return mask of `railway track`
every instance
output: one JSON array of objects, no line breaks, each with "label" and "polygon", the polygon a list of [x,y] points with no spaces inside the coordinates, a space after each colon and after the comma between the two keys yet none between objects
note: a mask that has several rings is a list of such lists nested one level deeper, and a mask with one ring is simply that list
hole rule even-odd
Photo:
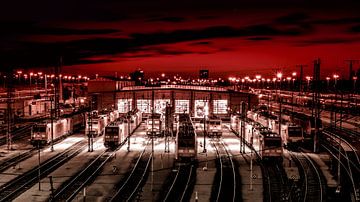
[{"label": "railway track", "polygon": [[[324,141],[321,145],[332,157],[338,163],[335,163],[339,166],[338,169],[340,168],[340,176],[345,176],[341,178],[340,184],[341,186],[341,195],[342,199],[350,201],[351,199],[348,197],[352,196],[357,202],[360,198],[357,194],[359,189],[359,176],[358,178],[360,172],[357,153],[355,148],[349,143],[344,139],[340,137],[330,133],[327,131],[323,131],[323,134],[327,135],[328,138],[340,138],[336,140],[337,145],[331,144],[331,142]],[[348,146],[346,150],[343,146],[345,145],[339,145],[342,143]]]},{"label": "railway track", "polygon": [[24,160],[29,158],[35,154],[37,150],[35,148],[28,151],[21,153],[20,154],[13,157],[5,160],[6,161],[0,162],[0,173],[4,172],[6,170],[11,167],[16,166],[19,162],[24,161]]},{"label": "railway track", "polygon": [[276,160],[271,160],[273,161],[269,161],[261,163],[262,171],[263,169],[263,174],[264,186],[267,186],[267,188],[264,188],[264,201],[271,201],[269,202],[278,201],[288,201],[289,199],[288,181],[287,176],[285,172],[282,167],[281,162]]},{"label": "railway track", "polygon": [[[14,128],[11,133],[12,141],[16,141],[22,139],[26,137],[29,137],[30,139],[30,136],[32,125],[26,125],[26,126],[18,128]],[[7,142],[7,137],[6,135],[2,135],[4,136],[0,137],[0,145],[5,145]]]},{"label": "railway track", "polygon": [[116,151],[111,151],[107,150],[103,152],[85,168],[80,172],[64,183],[56,190],[55,189],[54,195],[50,197],[50,201],[70,201],[75,198],[77,194],[81,191],[84,186],[89,183],[94,179],[95,179],[98,174],[101,170],[102,168],[109,159],[113,156]]},{"label": "railway track", "polygon": [[240,196],[241,191],[239,191],[240,185],[238,181],[239,176],[236,170],[232,156],[228,151],[225,146],[223,142],[216,141],[212,140],[212,145],[216,152],[217,156],[217,171],[215,177],[215,182],[212,193],[211,197],[211,201],[241,201],[241,194]]},{"label": "railway track", "polygon": [[191,194],[192,194],[196,179],[196,171],[197,167],[196,164],[188,163],[182,163],[177,166],[175,175],[173,178],[172,182],[168,187],[168,188],[159,201],[164,201],[162,202],[171,201],[171,202],[176,201],[176,202],[181,201],[190,201]]},{"label": "railway track", "polygon": [[298,200],[303,202],[310,201],[317,201],[319,202],[326,201],[326,183],[324,179],[321,175],[321,170],[318,169],[314,163],[305,153],[300,152],[294,153],[296,152],[291,152],[289,151],[291,156],[295,159],[295,161],[298,166],[301,178],[301,182],[298,186],[302,192],[301,195],[301,199],[303,200]]},{"label": "railway track", "polygon": [[28,171],[21,175],[17,176],[17,177],[1,186],[0,187],[0,202],[6,201],[10,201],[22,193],[29,189],[38,182],[39,178],[39,172],[40,174],[40,179],[45,177],[52,172],[58,168],[70,159],[78,154],[87,146],[86,141],[79,141],[73,145],[69,148],[50,159],[41,163],[39,167],[37,166]]},{"label": "railway track", "polygon": [[134,200],[140,190],[144,184],[145,183],[149,173],[150,168],[150,164],[152,160],[152,153],[147,151],[147,146],[149,145],[150,141],[148,141],[145,147],[145,148],[140,154],[134,166],[128,176],[124,181],[120,183],[115,192],[112,196],[107,199],[107,201],[129,201]]}]

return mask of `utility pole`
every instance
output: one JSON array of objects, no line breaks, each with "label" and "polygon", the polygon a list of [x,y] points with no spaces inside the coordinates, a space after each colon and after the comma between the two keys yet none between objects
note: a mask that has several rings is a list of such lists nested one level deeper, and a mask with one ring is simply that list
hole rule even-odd
[{"label": "utility pole", "polygon": [[240,123],[241,123],[240,125],[241,129],[241,133],[240,137],[241,141],[240,152],[245,153],[245,140],[244,142],[245,138],[245,122],[247,110],[246,109],[246,103],[244,102],[242,102],[241,111],[241,119]]},{"label": "utility pole", "polygon": [[51,129],[51,151],[54,151],[54,147],[53,140],[54,136],[53,125],[54,118],[53,120],[53,99],[50,94],[50,113]]},{"label": "utility pole", "polygon": [[13,90],[14,92],[13,83],[13,79],[12,70],[10,69],[8,69],[6,77],[7,89],[7,107],[6,111],[7,133],[7,149],[10,150],[12,149],[12,136],[11,132],[13,127],[13,114],[14,114],[12,109],[13,97]]},{"label": "utility pole", "polygon": [[299,92],[301,93],[303,89],[303,68],[307,66],[308,65],[301,64],[299,65],[297,65],[295,66],[300,68],[299,84]]},{"label": "utility pole", "polygon": [[314,118],[315,129],[314,138],[314,151],[315,153],[318,152],[319,148],[318,143],[319,145],[319,125],[318,121],[320,120],[320,90],[321,86],[320,75],[320,59],[318,59],[314,61],[314,71],[313,80],[314,78],[313,85],[314,85],[313,92],[313,114],[312,118]]},{"label": "utility pole", "polygon": [[344,60],[349,63],[349,82],[351,82],[353,78],[354,74],[355,76],[355,71],[353,70],[353,66],[354,64],[359,62],[359,60],[350,59],[348,60]]}]

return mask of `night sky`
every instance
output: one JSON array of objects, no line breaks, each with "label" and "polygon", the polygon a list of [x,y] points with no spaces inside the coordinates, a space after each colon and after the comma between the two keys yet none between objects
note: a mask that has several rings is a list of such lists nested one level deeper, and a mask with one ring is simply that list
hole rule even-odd
[{"label": "night sky", "polygon": [[226,75],[244,75],[266,74],[271,75],[280,70],[285,72],[299,71],[295,65],[302,64],[309,65],[305,71],[310,74],[312,61],[319,57],[322,61],[322,75],[326,76],[336,72],[345,77],[348,73],[346,59],[360,59],[360,1],[312,1],[280,0],[276,1],[266,0],[230,1],[196,0],[168,1],[104,0],[100,1],[84,0],[79,1],[71,0],[51,1],[47,0],[21,1],[14,0],[1,3],[0,10],[0,68],[49,68],[57,64],[61,55],[64,63],[63,73],[111,74],[115,71],[122,73],[130,72],[140,67],[147,73],[153,72],[192,73],[196,75],[199,69],[209,69],[211,76]]}]

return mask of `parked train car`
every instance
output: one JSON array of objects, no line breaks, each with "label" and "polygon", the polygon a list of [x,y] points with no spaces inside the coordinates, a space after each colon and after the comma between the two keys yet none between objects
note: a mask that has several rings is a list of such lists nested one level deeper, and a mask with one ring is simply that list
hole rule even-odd
[{"label": "parked train car", "polygon": [[303,113],[297,112],[293,112],[286,110],[283,111],[289,121],[303,128],[303,133],[304,139],[311,139],[314,137],[316,124],[319,129],[319,131],[322,131],[323,127],[322,120],[320,119],[315,119],[315,117],[310,116]]},{"label": "parked train car", "polygon": [[211,137],[221,137],[222,135],[222,120],[220,119],[210,119],[206,121],[206,131],[208,136]]},{"label": "parked train car", "polygon": [[118,111],[114,110],[116,111],[111,111],[109,114],[109,119],[110,123],[114,122],[115,121],[120,117]]},{"label": "parked train car", "polygon": [[97,136],[101,136],[103,133],[106,125],[105,124],[106,121],[105,120],[104,116],[100,116],[97,111],[92,111],[91,114],[86,116],[86,123],[85,134],[87,135],[91,134],[95,137]]},{"label": "parked train car", "polygon": [[300,125],[292,124],[289,123],[287,126],[287,131],[286,135],[288,135],[284,138],[286,141],[285,145],[286,144],[300,142],[304,141],[304,138],[303,129]]},{"label": "parked train car", "polygon": [[115,148],[119,146],[124,142],[127,137],[127,133],[125,136],[124,124],[123,119],[119,119],[111,123],[105,127],[104,144],[106,148]]},{"label": "parked train car", "polygon": [[149,136],[161,136],[162,134],[163,129],[162,125],[163,125],[161,118],[161,114],[153,113],[155,114],[151,114],[146,121],[146,134]]},{"label": "parked train car", "polygon": [[123,115],[116,120],[112,123],[107,126],[106,126],[105,130],[104,143],[105,147],[110,148],[112,149],[117,147],[123,143],[137,128],[142,122],[142,113],[135,109],[124,115]]},{"label": "parked train car", "polygon": [[197,156],[197,137],[193,124],[189,115],[187,114],[179,114],[178,121],[178,127],[176,135],[176,149],[175,147],[176,155],[176,159],[180,161],[187,160],[195,160]]},{"label": "parked train car", "polygon": [[[35,146],[42,146],[47,144],[51,142],[52,138],[54,142],[55,141],[68,135],[72,134],[76,131],[80,129],[84,126],[85,119],[84,114],[80,113],[76,113],[71,115],[67,115],[62,118],[57,120],[53,120],[53,124],[52,125],[50,120],[48,120],[38,123],[33,126],[30,139],[30,143]],[[51,124],[53,127],[53,139],[51,136]]]},{"label": "parked train car", "polygon": [[[55,141],[67,135],[72,134],[72,119],[70,118],[63,118],[58,120],[54,120],[52,125],[50,121],[35,124],[32,129],[31,137],[30,141],[32,145],[36,146],[40,145],[42,146],[47,144],[51,142],[51,138],[54,142]],[[52,137],[51,126],[53,126],[53,137]]]},{"label": "parked train car", "polygon": [[[283,143],[282,139],[280,135],[272,131],[258,122],[248,118],[247,118],[241,123],[244,123],[245,131],[244,139],[248,145],[252,145],[253,149],[257,152],[259,156],[263,159],[273,158],[280,159],[282,158],[283,150]],[[235,133],[240,134],[241,127],[239,126],[241,122],[240,120],[236,114],[231,117],[231,128]]]}]

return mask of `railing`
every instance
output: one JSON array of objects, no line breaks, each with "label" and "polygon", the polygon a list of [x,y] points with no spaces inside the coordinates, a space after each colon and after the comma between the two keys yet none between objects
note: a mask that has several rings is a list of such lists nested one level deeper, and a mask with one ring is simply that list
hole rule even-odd
[{"label": "railing", "polygon": [[162,85],[160,86],[153,87],[139,86],[132,86],[124,87],[120,90],[130,91],[131,90],[144,90],[151,89],[149,90],[156,89],[181,89],[192,90],[211,91],[220,91],[224,92],[229,90],[221,87],[203,86],[184,85]]}]

